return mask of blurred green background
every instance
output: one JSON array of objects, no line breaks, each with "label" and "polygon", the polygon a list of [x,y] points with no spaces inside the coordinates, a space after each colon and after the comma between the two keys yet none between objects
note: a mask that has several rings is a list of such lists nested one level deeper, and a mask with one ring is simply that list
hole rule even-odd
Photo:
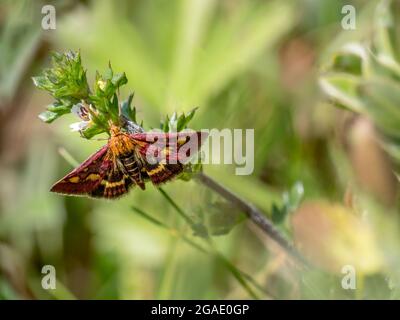
[{"label": "blurred green background", "polygon": [[[343,30],[341,8],[350,1],[332,0],[265,1],[259,0],[185,0],[51,1],[56,9],[56,30],[41,29],[42,8],[48,1],[1,1],[0,6],[0,216],[0,299],[7,299],[303,299],[400,298],[400,234],[396,151],[400,140],[398,46],[399,8],[388,1],[351,1],[356,10],[356,30]],[[50,65],[50,52],[54,51],[80,50],[90,85],[94,80],[95,70],[104,71],[110,60],[115,72],[126,72],[129,81],[119,94],[124,99],[133,90],[138,119],[144,121],[145,128],[157,127],[166,114],[199,108],[190,125],[193,129],[210,128],[255,128],[254,173],[249,176],[236,176],[233,165],[204,165],[206,173],[262,210],[310,262],[310,268],[303,269],[288,257],[284,251],[249,222],[233,207],[196,181],[176,181],[163,188],[192,219],[205,225],[213,236],[211,243],[196,235],[161,193],[149,184],[145,192],[134,189],[128,196],[114,202],[61,196],[48,192],[50,186],[73,167],[61,154],[67,153],[81,162],[102,145],[105,141],[87,141],[69,130],[69,124],[78,121],[70,114],[50,125],[41,122],[36,116],[52,101],[51,96],[34,88],[31,78]],[[44,290],[41,286],[43,265],[54,265],[57,271],[57,290]],[[355,266],[357,290],[346,290],[341,287],[344,265]],[[338,53],[349,42],[370,48],[343,56]],[[368,53],[381,68],[378,73],[364,71]],[[354,81],[368,81],[369,88],[355,87]]]}]

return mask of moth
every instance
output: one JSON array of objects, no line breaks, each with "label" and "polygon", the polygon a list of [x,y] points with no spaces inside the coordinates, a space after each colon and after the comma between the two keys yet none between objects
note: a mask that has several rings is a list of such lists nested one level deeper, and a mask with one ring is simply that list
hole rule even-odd
[{"label": "moth", "polygon": [[146,181],[149,180],[157,186],[174,178],[182,172],[186,161],[196,154],[207,137],[206,132],[187,131],[172,133],[150,132],[129,132],[116,125],[110,125],[110,137],[104,146],[75,169],[53,185],[50,191],[66,195],[85,196],[99,198],[115,199],[127,193],[132,187],[137,186],[144,190]]}]

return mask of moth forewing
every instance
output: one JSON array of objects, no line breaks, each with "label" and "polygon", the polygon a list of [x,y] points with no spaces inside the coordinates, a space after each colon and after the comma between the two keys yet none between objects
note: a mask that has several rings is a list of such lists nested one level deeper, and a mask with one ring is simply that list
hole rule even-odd
[{"label": "moth forewing", "polygon": [[107,170],[109,163],[105,158],[108,149],[108,145],[104,145],[101,149],[91,156],[71,172],[54,184],[50,190],[52,192],[71,195],[86,195],[98,186]]}]

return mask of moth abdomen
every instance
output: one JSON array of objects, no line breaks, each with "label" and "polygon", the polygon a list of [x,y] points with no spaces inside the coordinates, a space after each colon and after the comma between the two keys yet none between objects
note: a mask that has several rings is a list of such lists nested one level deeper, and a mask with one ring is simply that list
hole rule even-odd
[{"label": "moth abdomen", "polygon": [[121,157],[121,161],[123,164],[127,173],[132,179],[140,188],[144,189],[144,182],[141,176],[140,168],[133,154],[132,154],[125,157]]}]

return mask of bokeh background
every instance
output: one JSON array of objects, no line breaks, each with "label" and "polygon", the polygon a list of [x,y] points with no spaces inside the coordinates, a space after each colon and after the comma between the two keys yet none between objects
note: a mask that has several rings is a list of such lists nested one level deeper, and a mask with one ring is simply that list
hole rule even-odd
[{"label": "bokeh background", "polygon": [[[398,6],[386,1],[351,1],[357,12],[356,30],[343,30],[341,8],[350,1],[332,0],[265,1],[259,0],[10,1],[1,0],[0,8],[0,299],[311,299],[400,298],[400,247],[397,162],[394,156],[398,139],[400,97],[392,94],[399,91],[398,38],[395,33],[385,36],[383,26],[397,30]],[[255,128],[254,174],[247,176],[236,176],[232,165],[204,165],[204,172],[261,209],[309,261],[310,267],[303,269],[231,205],[196,181],[176,181],[163,188],[189,216],[206,227],[213,236],[211,243],[197,236],[160,192],[149,184],[145,192],[135,190],[120,200],[114,202],[61,196],[48,192],[50,186],[72,168],[70,158],[82,161],[105,141],[89,141],[70,131],[69,124],[77,120],[70,114],[51,124],[42,123],[37,116],[52,100],[50,96],[34,87],[31,78],[50,64],[50,52],[54,51],[79,50],[91,85],[96,71],[104,71],[110,60],[115,72],[126,72],[129,83],[119,92],[122,98],[135,91],[134,104],[146,129],[157,127],[166,114],[199,108],[191,124],[192,129],[211,128]],[[360,108],[366,92],[353,86],[356,80],[371,80],[371,73],[363,73],[361,63],[369,51],[357,51],[335,63],[340,48],[349,43],[371,44],[377,35],[381,37],[374,49],[387,54],[377,62],[391,69],[390,76],[380,71],[374,79],[390,82],[385,91],[374,91],[370,106],[383,106],[366,112]],[[56,7],[56,30],[41,29],[42,6],[50,3]],[[53,265],[57,272],[57,290],[44,290],[41,286],[43,265]],[[344,290],[342,267],[352,265],[356,273],[357,290]],[[341,77],[322,78],[339,65]],[[392,142],[389,157],[386,146],[388,135]]]}]

